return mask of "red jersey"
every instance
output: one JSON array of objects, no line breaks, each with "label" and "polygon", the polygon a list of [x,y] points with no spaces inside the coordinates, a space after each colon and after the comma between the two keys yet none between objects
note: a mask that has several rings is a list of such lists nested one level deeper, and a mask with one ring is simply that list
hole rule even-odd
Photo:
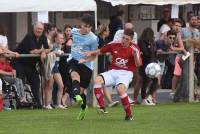
[{"label": "red jersey", "polygon": [[13,68],[12,67],[8,61],[0,61],[0,70],[2,70],[6,72],[12,72]]},{"label": "red jersey", "polygon": [[[134,72],[137,68],[135,64],[135,62],[133,54],[133,49],[136,49],[139,56],[140,58],[140,51],[138,47],[136,47],[136,45],[131,43],[129,47],[122,47],[121,43],[112,43],[107,45],[106,45],[101,48],[100,51],[101,53],[105,53],[110,52],[112,56],[112,58],[111,69],[124,70],[132,71]],[[141,58],[140,59],[141,61]]]}]

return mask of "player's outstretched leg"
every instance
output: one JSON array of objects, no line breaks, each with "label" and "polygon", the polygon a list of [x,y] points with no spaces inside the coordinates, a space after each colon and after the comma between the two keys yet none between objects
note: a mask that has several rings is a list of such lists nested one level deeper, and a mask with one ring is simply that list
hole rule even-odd
[{"label": "player's outstretched leg", "polygon": [[125,95],[120,96],[122,104],[124,108],[125,114],[126,112],[125,120],[133,120],[133,118],[131,110],[131,106],[129,102],[127,94],[123,94]]},{"label": "player's outstretched leg", "polygon": [[79,95],[80,93],[80,82],[78,80],[74,80],[72,83],[72,95],[74,98],[77,104],[82,105],[83,104],[83,100],[81,96]]},{"label": "player's outstretched leg", "polygon": [[85,117],[87,110],[86,100],[86,96],[83,92],[83,94],[81,94],[81,98],[83,99],[83,104],[81,106],[81,112],[80,110],[78,117],[77,115],[77,120],[83,120]]},{"label": "player's outstretched leg", "polygon": [[103,91],[102,93],[103,88],[102,90],[102,85],[97,83],[95,83],[94,86],[94,92],[97,100],[100,107],[100,109],[98,109],[98,112],[101,113],[108,113],[105,108],[104,100]]}]

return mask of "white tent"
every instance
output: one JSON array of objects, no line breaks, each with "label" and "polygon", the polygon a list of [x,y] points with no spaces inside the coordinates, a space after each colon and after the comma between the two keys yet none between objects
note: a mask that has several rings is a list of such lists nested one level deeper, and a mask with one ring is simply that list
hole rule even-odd
[{"label": "white tent", "polygon": [[120,5],[135,4],[145,4],[160,5],[172,4],[177,5],[192,4],[196,4],[200,3],[200,0],[101,0],[103,1],[110,2],[113,6]]},{"label": "white tent", "polygon": [[0,0],[0,12],[29,12],[48,11],[96,11],[97,9],[96,2],[93,0]]},{"label": "white tent", "polygon": [[30,12],[49,11],[94,11],[95,13],[95,25],[97,28],[97,6],[95,1],[93,0],[0,0],[0,12]]}]

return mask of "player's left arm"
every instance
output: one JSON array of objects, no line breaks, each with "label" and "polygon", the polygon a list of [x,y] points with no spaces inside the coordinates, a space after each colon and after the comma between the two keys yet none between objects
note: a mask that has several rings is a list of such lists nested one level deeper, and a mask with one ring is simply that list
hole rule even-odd
[{"label": "player's left arm", "polygon": [[138,67],[142,65],[141,61],[140,52],[136,47],[134,48],[133,49],[133,55],[136,67]]},{"label": "player's left arm", "polygon": [[92,55],[88,57],[87,57],[84,59],[80,59],[78,63],[82,63],[91,61],[95,59],[96,57],[96,55]]}]

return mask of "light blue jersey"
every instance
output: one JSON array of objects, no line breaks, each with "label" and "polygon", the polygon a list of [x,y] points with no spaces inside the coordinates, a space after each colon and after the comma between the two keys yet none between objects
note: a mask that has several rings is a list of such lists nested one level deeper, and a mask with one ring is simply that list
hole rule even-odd
[{"label": "light blue jersey", "polygon": [[[72,58],[78,61],[81,59],[85,59],[87,57],[82,56],[81,53],[88,51],[94,50],[98,49],[98,39],[96,35],[91,32],[89,34],[85,35],[83,35],[79,33],[79,29],[74,28],[72,29],[72,33],[73,43],[71,49],[71,54]],[[84,62],[83,64],[87,66],[89,68],[93,70],[93,62],[91,61],[89,62]]]},{"label": "light blue jersey", "polygon": [[185,28],[182,28],[181,33],[181,35],[182,39],[195,38],[199,38],[200,37],[200,33],[199,33],[198,29],[195,29],[195,31],[191,31],[189,27]]}]

